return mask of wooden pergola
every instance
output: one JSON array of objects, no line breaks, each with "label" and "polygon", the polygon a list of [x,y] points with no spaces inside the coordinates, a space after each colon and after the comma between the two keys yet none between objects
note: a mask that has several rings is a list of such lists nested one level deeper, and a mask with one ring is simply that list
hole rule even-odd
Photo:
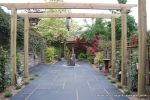
[{"label": "wooden pergola", "polygon": [[[50,2],[48,3],[0,3],[0,6],[4,6],[11,10],[11,65],[13,69],[13,73],[12,82],[13,85],[16,85],[16,37],[17,17],[17,10],[28,9],[88,9],[107,10],[121,10],[122,29],[121,42],[121,57],[122,55],[121,62],[122,60],[121,67],[121,72],[122,70],[121,77],[121,83],[122,85],[126,85],[126,78],[127,58],[127,26],[126,11],[132,9],[130,8],[135,7],[138,5],[130,4],[118,4],[98,3],[62,3]],[[19,16],[23,16],[24,18],[24,67],[24,75],[25,81],[28,81],[29,77],[28,58],[28,41],[29,35],[28,37],[29,31],[29,17],[36,18],[42,17],[43,18],[64,18],[68,17],[75,18],[111,18],[112,20],[112,26],[111,24],[112,31],[112,35],[111,33],[112,39],[112,61],[111,59],[112,67],[112,76],[114,79],[115,75],[115,66],[116,56],[115,58],[116,52],[115,32],[115,18],[119,17],[121,15],[105,14],[81,14],[77,13],[61,14],[40,13],[25,13],[27,14],[20,13]],[[145,56],[146,40],[146,13],[146,0],[139,0],[139,30],[140,34],[139,39],[139,59],[138,88],[138,94],[140,95],[145,94],[145,68],[146,63],[145,60]]]}]

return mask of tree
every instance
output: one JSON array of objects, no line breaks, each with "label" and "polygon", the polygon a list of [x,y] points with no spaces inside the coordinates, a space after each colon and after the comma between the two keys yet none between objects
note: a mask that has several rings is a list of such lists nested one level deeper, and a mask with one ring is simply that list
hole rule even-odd
[{"label": "tree", "polygon": [[7,47],[8,45],[6,44],[9,44],[10,34],[10,29],[9,18],[8,14],[4,12],[4,11],[0,6],[0,45],[5,46]]},{"label": "tree", "polygon": [[[137,30],[137,23],[135,21],[134,17],[130,15],[127,15],[127,37],[129,37],[134,34],[135,34],[135,33]],[[116,38],[119,40],[121,37],[121,17],[117,19],[116,30],[116,35],[117,33]],[[119,29],[119,27],[120,27],[120,28]]]},{"label": "tree", "polygon": [[121,4],[126,4],[127,0],[118,0],[118,3]]},{"label": "tree", "polygon": [[101,19],[97,19],[99,18],[96,19],[94,24],[90,26],[88,26],[87,30],[81,34],[81,38],[82,37],[86,39],[86,41],[91,41],[94,36],[95,38],[95,34],[97,36],[103,37],[104,40],[108,40],[108,34],[110,33],[107,26],[107,22]]},{"label": "tree", "polygon": [[[40,33],[45,39],[46,37],[46,39],[48,43],[57,42],[59,41],[60,42],[65,40],[68,35],[69,32],[67,30],[65,26],[65,20],[62,18],[63,19],[59,18],[60,19],[56,18],[44,18],[46,19],[41,19],[36,27],[38,31],[38,33]],[[45,11],[48,13],[58,13],[67,12],[67,10],[61,9],[52,9]],[[56,2],[63,2],[63,0],[49,0],[47,1]]]},{"label": "tree", "polygon": [[44,38],[33,28],[30,28],[30,32],[29,35],[30,33],[29,42],[29,46],[32,51],[34,55],[42,52],[42,50],[46,47],[46,43]]},{"label": "tree", "polygon": [[[135,34],[135,33],[137,30],[137,23],[135,21],[134,17],[128,14],[131,12],[129,10],[127,13],[127,37],[129,37],[134,34]],[[121,17],[119,17],[118,19],[117,17],[116,24],[116,39],[119,40],[121,39],[121,28],[122,30],[121,23]],[[118,3],[121,4],[126,4],[127,0],[118,0]]]},{"label": "tree", "polygon": [[23,47],[24,43],[24,23],[22,19],[19,19],[17,22],[17,43],[18,47]]}]

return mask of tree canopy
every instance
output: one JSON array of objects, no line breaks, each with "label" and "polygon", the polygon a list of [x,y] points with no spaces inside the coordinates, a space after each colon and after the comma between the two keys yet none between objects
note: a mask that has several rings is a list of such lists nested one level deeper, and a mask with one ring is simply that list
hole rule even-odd
[{"label": "tree canopy", "polygon": [[95,21],[95,23],[90,26],[88,26],[86,31],[81,34],[81,37],[85,38],[88,42],[89,41],[96,35],[102,37],[104,38],[102,39],[106,39],[104,40],[108,39],[108,34],[110,33],[107,26],[107,22],[101,19],[97,18]]},{"label": "tree canopy", "polygon": [[[66,23],[64,18],[43,18],[45,19],[41,19],[36,27],[38,32],[49,42],[56,42],[60,41],[59,42],[63,41],[68,37],[68,33],[69,33],[65,26],[65,22]],[[52,13],[61,13],[66,12],[69,10],[61,9],[50,9],[45,12]],[[63,2],[63,0],[49,0],[47,1],[56,2]]]},{"label": "tree canopy", "polygon": [[0,45],[4,45],[3,46],[9,43],[10,35],[10,29],[9,18],[8,14],[4,12],[4,11],[0,6]]},{"label": "tree canopy", "polygon": [[[127,15],[127,37],[129,37],[134,34],[135,34],[135,33],[137,30],[137,23],[135,21],[134,17],[130,15]],[[116,39],[119,40],[121,39],[121,17],[119,17],[116,21]]]},{"label": "tree canopy", "polygon": [[127,0],[118,0],[118,3],[121,4],[126,4]]}]

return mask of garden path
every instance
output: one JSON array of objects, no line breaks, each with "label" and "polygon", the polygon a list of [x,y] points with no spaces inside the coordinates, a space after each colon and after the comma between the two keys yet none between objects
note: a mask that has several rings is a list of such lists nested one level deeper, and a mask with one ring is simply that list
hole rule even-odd
[{"label": "garden path", "polygon": [[30,69],[30,73],[34,75],[34,74],[38,74],[39,76],[29,84],[17,94],[10,99],[13,100],[129,100],[127,97],[123,96],[116,96],[118,95],[122,95],[122,94],[115,86],[111,84],[103,74],[102,72],[97,71],[93,69],[89,63],[85,62],[76,62],[76,66],[75,67],[71,66],[66,66],[66,61],[62,61],[52,65],[41,64]]}]

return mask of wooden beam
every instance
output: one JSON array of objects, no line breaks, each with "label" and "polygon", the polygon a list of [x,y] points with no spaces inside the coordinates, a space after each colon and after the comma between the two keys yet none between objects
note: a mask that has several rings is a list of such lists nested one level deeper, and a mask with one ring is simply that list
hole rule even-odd
[{"label": "wooden beam", "polygon": [[115,78],[115,70],[116,66],[115,68],[116,60],[116,38],[115,40],[116,36],[115,33],[116,32],[115,28],[116,24],[115,23],[115,19],[116,18],[112,17],[111,24],[111,35],[112,49],[111,61],[112,71],[112,78]]},{"label": "wooden beam", "polygon": [[11,53],[11,60],[12,74],[12,85],[16,85],[17,82],[16,77],[17,73],[16,72],[16,37],[17,23],[17,10],[15,8],[11,8],[11,51],[10,49]]},{"label": "wooden beam", "polygon": [[69,17],[74,18],[100,18],[111,19],[112,15],[114,18],[117,18],[121,16],[120,14],[98,14],[84,13],[18,13],[19,16],[24,17],[39,18],[65,18]]},{"label": "wooden beam", "polygon": [[28,60],[28,51],[29,37],[29,19],[30,18],[26,17],[24,19],[24,76],[25,82],[29,80],[29,73]]},{"label": "wooden beam", "polygon": [[139,28],[138,26],[139,32],[139,58],[138,73],[138,94],[139,96],[147,94],[146,93],[146,49],[147,51],[146,46],[147,35],[146,37],[147,30],[147,21],[146,6],[146,0],[138,0],[138,17],[139,21],[138,19],[139,25],[138,24]]},{"label": "wooden beam", "polygon": [[107,10],[121,10],[122,8],[131,9],[132,7],[136,7],[138,5],[132,4],[118,4],[102,3],[66,3],[62,2],[64,3],[48,2],[50,3],[0,3],[0,6],[4,6],[8,8],[9,9],[11,9],[11,7],[14,7],[19,10],[20,9],[92,9]]},{"label": "wooden beam", "polygon": [[122,23],[121,21],[122,26],[121,41],[121,45],[122,43],[121,48],[121,84],[123,85],[127,85],[127,79],[126,75],[127,71],[127,22],[126,9],[122,9],[122,13],[121,11],[122,15],[121,19]]}]

